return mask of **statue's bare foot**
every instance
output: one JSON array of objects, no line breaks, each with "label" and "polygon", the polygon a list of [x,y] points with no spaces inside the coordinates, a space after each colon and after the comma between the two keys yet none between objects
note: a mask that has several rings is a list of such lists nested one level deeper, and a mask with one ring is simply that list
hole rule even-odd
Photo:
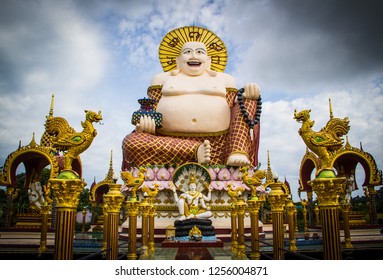
[{"label": "statue's bare foot", "polygon": [[209,163],[211,154],[210,154],[211,149],[210,142],[207,140],[205,140],[204,143],[199,146],[197,152],[197,157],[198,163],[202,164],[206,164]]},{"label": "statue's bare foot", "polygon": [[188,216],[187,215],[187,219],[190,219],[195,217],[195,215],[191,214]]},{"label": "statue's bare foot", "polygon": [[186,216],[185,215],[181,215],[181,216],[178,220],[178,221],[182,221],[186,220]]},{"label": "statue's bare foot", "polygon": [[234,153],[230,155],[227,161],[227,165],[234,166],[246,166],[250,165],[250,161],[247,156],[248,155],[238,153]]}]

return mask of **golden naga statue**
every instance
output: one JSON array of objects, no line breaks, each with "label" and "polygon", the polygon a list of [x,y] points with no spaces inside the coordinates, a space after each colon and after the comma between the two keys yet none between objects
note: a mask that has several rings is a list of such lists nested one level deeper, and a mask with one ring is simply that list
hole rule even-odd
[{"label": "golden naga statue", "polygon": [[53,117],[52,115],[48,116],[45,125],[46,129],[44,135],[47,134],[50,136],[51,142],[52,147],[64,153],[64,170],[71,170],[73,160],[77,158],[81,153],[88,149],[97,133],[93,126],[93,122],[99,123],[102,119],[101,110],[97,113],[89,110],[85,110],[86,116],[85,121],[81,123],[83,130],[82,132],[76,132],[73,128],[69,126],[68,122],[64,118],[60,117]]},{"label": "golden naga statue", "polygon": [[193,238],[197,238],[203,235],[202,234],[202,233],[200,229],[195,225],[189,232],[189,236]]},{"label": "golden naga statue", "polygon": [[262,185],[262,178],[263,180],[266,176],[266,171],[264,170],[256,170],[253,175],[254,176],[249,176],[248,173],[249,168],[247,167],[241,167],[242,177],[243,183],[248,187],[251,189],[251,197],[256,197],[259,190],[256,188],[259,187]]},{"label": "golden naga statue", "polygon": [[153,183],[153,189],[152,189],[148,186],[145,185],[141,187],[141,190],[144,196],[146,197],[153,198],[157,196],[159,191],[158,187],[161,185],[157,183]]},{"label": "golden naga statue", "polygon": [[347,117],[343,119],[338,118],[334,118],[330,114],[330,119],[324,128],[317,132],[312,130],[312,128],[315,122],[310,120],[310,114],[311,110],[304,110],[298,113],[295,109],[294,114],[294,119],[298,122],[302,123],[302,127],[300,128],[298,132],[301,137],[308,148],[314,153],[315,153],[320,160],[321,164],[321,170],[326,169],[332,169],[332,162],[333,156],[335,152],[343,147],[343,141],[342,137],[347,134],[350,128],[349,124],[349,120]]},{"label": "golden naga statue", "polygon": [[234,200],[232,201],[237,201],[238,198],[244,193],[245,189],[243,186],[237,187],[237,189],[234,185],[234,184],[229,183],[228,185],[227,183],[227,190],[226,188],[228,195]]},{"label": "golden naga statue", "polygon": [[145,179],[146,168],[142,166],[142,167],[139,168],[139,172],[138,177],[134,177],[132,173],[128,171],[122,171],[121,174],[121,178],[124,182],[124,185],[121,190],[123,192],[131,192],[131,198],[136,198],[137,189],[144,183]]}]

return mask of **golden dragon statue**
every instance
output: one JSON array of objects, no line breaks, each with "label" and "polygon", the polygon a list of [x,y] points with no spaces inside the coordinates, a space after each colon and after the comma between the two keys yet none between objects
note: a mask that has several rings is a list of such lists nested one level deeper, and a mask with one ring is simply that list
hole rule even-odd
[{"label": "golden dragon statue", "polygon": [[96,129],[92,126],[94,122],[99,123],[102,119],[101,110],[97,113],[89,110],[85,110],[86,115],[85,120],[81,122],[83,129],[81,132],[76,132],[68,123],[66,119],[59,117],[48,116],[45,125],[45,130],[44,135],[47,134],[50,136],[51,147],[55,148],[58,151],[62,151],[64,156],[64,170],[71,170],[73,160],[77,158],[81,153],[88,149],[97,133]]},{"label": "golden dragon statue", "polygon": [[134,177],[132,173],[128,171],[122,171],[121,174],[121,178],[124,182],[124,185],[122,189],[122,192],[131,192],[131,198],[135,199],[137,196],[136,194],[139,187],[144,183],[145,179],[146,167],[142,166],[140,167],[139,168],[139,172],[138,177]]},{"label": "golden dragon statue", "polygon": [[233,186],[235,185],[231,183],[228,183],[226,187],[227,194],[231,197],[232,201],[235,202],[239,199],[238,198],[242,196],[245,191],[245,188],[243,186],[237,187]]},{"label": "golden dragon statue", "polygon": [[306,145],[312,152],[316,154],[318,158],[321,165],[321,170],[326,169],[332,169],[332,160],[335,152],[343,147],[343,141],[342,137],[347,134],[350,128],[349,124],[349,120],[347,117],[343,119],[331,117],[324,128],[317,132],[312,130],[315,122],[310,120],[310,114],[311,110],[304,110],[300,112],[294,111],[294,119],[298,122],[302,123],[302,127],[300,128],[298,132],[301,137]]},{"label": "golden dragon statue", "polygon": [[262,180],[266,177],[266,171],[264,170],[255,170],[253,176],[249,176],[248,171],[249,167],[241,167],[240,171],[242,172],[242,178],[243,182],[246,186],[250,188],[251,192],[251,197],[257,197],[257,193],[262,184]]}]

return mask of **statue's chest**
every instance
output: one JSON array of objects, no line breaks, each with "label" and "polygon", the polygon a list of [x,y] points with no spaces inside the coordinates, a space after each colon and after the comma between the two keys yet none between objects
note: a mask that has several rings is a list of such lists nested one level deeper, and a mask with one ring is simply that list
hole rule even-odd
[{"label": "statue's chest", "polygon": [[193,94],[197,93],[206,94],[220,95],[225,96],[226,94],[226,90],[224,82],[220,79],[215,77],[207,77],[203,76],[195,77],[182,77],[174,76],[167,80],[163,85],[162,91],[164,95],[171,95],[186,94],[190,93]]}]

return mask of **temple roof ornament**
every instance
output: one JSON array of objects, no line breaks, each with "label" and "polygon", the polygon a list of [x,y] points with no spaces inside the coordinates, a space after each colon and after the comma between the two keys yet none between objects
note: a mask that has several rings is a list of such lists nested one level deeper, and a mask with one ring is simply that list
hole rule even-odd
[{"label": "temple roof ornament", "polygon": [[111,149],[109,168],[104,180],[101,181],[96,183],[96,179],[94,182],[91,186],[90,188],[89,197],[90,202],[95,203],[102,203],[103,201],[103,195],[109,192],[109,185],[110,183],[114,183],[114,173],[115,175],[113,168],[113,152]]}]

